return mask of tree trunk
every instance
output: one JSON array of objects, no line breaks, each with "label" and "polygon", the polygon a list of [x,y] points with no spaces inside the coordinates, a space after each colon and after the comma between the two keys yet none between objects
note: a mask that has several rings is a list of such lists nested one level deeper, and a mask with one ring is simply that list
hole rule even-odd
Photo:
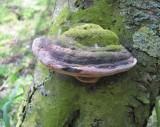
[{"label": "tree trunk", "polygon": [[67,0],[63,4],[67,3],[67,6],[59,6],[57,1],[57,6],[60,7],[61,11],[55,11],[59,14],[56,17],[49,33],[50,35],[54,35],[60,32],[62,32],[75,25],[81,23],[94,23],[99,25],[106,29],[109,29],[115,32],[119,36],[121,44],[123,44],[138,60],[138,64],[134,68],[127,72],[112,76],[102,78],[99,82],[94,85],[90,85],[82,83],[71,77],[51,72],[45,66],[40,63],[37,64],[35,71],[35,83],[29,91],[25,101],[22,105],[19,112],[17,127],[146,127],[148,119],[152,112],[154,105],[156,96],[159,96],[160,70],[160,50],[159,26],[160,10],[160,2],[157,0],[137,0],[133,1],[127,0],[76,0],[72,1],[70,0],[68,5]]}]

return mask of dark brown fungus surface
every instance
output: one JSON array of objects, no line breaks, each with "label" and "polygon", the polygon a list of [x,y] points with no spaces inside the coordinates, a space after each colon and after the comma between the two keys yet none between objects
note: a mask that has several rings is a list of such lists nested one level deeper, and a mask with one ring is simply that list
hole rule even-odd
[{"label": "dark brown fungus surface", "polygon": [[[74,30],[78,30],[76,28],[72,29],[65,33],[59,37],[51,38],[43,36],[43,37],[36,38],[33,43],[32,48],[34,55],[45,65],[56,72],[61,73],[68,75],[73,76],[80,81],[86,83],[95,83],[97,82],[99,78],[106,76],[114,75],[118,73],[124,72],[136,65],[137,61],[124,47],[119,44],[120,43],[115,42],[117,37],[114,33],[107,30],[107,35],[103,35],[108,37],[108,39],[112,39],[113,43],[111,43],[111,41],[104,46],[99,46],[99,43],[93,42],[96,45],[85,45],[81,43],[79,43],[79,40],[75,36],[80,36],[80,35],[76,35],[76,31],[73,35],[72,31]],[[96,30],[93,29],[94,25],[92,24],[88,24],[85,27],[85,31],[87,26],[89,32],[96,33]],[[82,28],[79,32],[85,36],[80,38],[88,41],[88,36],[93,41],[91,37],[90,36],[92,35],[86,35],[84,34],[88,34],[84,32]],[[99,27],[101,31],[100,32],[106,32],[106,30],[102,29]],[[80,26],[84,28],[84,25]],[[104,41],[105,43],[105,39],[108,40],[105,37]],[[99,25],[95,25],[96,27]]]}]

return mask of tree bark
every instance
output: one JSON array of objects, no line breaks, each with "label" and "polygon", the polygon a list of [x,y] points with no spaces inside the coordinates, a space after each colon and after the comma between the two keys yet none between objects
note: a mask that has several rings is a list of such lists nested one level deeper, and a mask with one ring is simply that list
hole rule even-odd
[{"label": "tree bark", "polygon": [[152,112],[155,103],[155,99],[159,94],[160,73],[159,50],[160,43],[159,32],[159,12],[160,2],[157,0],[138,0],[134,1],[126,0],[78,0],[74,1],[69,1],[69,9],[65,6],[60,6],[61,10],[56,17],[57,21],[55,20],[49,33],[50,35],[54,35],[60,32],[56,31],[64,31],[76,24],[85,23],[94,23],[99,25],[106,29],[109,29],[115,32],[119,36],[121,44],[123,44],[138,60],[137,66],[127,72],[112,76],[103,78],[97,83],[93,85],[84,84],[71,77],[49,71],[48,68],[40,63],[37,64],[35,71],[35,82],[29,91],[25,101],[21,106],[18,116],[18,120],[17,127],[146,127],[148,119]]}]

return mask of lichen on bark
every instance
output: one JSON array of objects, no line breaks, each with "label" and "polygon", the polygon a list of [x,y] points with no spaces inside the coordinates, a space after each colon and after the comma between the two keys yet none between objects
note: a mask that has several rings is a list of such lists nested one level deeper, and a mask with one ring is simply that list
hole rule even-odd
[{"label": "lichen on bark", "polygon": [[141,29],[134,33],[136,34],[133,35],[133,39],[134,45],[133,45],[135,48],[145,52],[151,56],[155,57],[160,58],[160,53],[159,55],[160,47],[160,37],[157,35],[156,34],[154,31],[146,27],[142,27]]}]

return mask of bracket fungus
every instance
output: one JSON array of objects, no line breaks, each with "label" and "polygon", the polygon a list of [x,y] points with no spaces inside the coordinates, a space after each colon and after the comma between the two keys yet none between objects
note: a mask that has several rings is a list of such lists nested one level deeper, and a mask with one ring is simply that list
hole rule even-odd
[{"label": "bracket fungus", "polygon": [[119,40],[116,34],[109,30],[104,29],[98,25],[94,24],[84,24],[71,28],[65,32],[61,35],[57,37],[46,37],[44,36],[36,38],[33,43],[32,48],[34,55],[45,65],[56,72],[61,73],[68,75],[73,76],[80,81],[86,83],[96,83],[99,78],[112,75],[129,70],[131,68],[136,65],[137,61],[121,44],[120,46]]}]

